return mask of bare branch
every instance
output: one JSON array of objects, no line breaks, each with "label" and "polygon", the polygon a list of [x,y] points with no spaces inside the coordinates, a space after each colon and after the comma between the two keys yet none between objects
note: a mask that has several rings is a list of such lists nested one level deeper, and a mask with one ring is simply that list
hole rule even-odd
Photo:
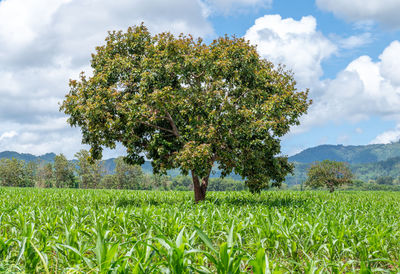
[{"label": "bare branch", "polygon": [[173,130],[172,131],[176,137],[180,137],[180,135],[175,123],[174,122],[171,115],[170,115],[168,111],[166,111],[166,114],[168,118],[166,119],[168,119]]},{"label": "bare branch", "polygon": [[204,71],[199,74],[198,75],[194,74],[193,73],[193,77],[197,79],[204,75],[205,73],[205,71]]}]

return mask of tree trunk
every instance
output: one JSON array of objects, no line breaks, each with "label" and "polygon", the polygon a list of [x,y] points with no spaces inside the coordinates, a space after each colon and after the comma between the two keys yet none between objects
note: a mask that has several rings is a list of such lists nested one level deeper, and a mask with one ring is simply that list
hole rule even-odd
[{"label": "tree trunk", "polygon": [[194,189],[194,193],[195,203],[205,200],[206,192],[208,184],[208,176],[204,178],[200,179],[202,180],[200,181],[198,176],[192,171],[192,177]]}]

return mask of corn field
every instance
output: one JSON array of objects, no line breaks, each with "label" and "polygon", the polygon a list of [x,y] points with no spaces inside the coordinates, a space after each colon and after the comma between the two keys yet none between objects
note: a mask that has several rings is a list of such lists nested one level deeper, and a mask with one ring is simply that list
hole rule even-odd
[{"label": "corn field", "polygon": [[44,273],[279,273],[296,272],[309,273],[330,272],[334,273],[351,272],[400,272],[400,226],[398,213],[400,208],[400,194],[387,192],[340,192],[332,194],[324,192],[264,192],[257,196],[246,192],[208,193],[207,202],[194,204],[191,192],[165,192],[61,189],[0,188],[0,272],[29,273],[33,272]]}]

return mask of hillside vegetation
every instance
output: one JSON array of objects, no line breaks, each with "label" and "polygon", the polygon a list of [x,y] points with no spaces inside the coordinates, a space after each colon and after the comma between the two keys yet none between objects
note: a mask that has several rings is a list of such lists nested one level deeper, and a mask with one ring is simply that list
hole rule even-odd
[{"label": "hillside vegetation", "polygon": [[290,162],[311,163],[317,161],[329,160],[345,162],[352,164],[361,164],[382,161],[395,157],[400,157],[400,141],[395,143],[352,146],[334,145],[323,145],[307,149],[289,158]]},{"label": "hillside vegetation", "polygon": [[[371,180],[376,180],[382,177],[391,177],[393,181],[400,181],[400,142],[395,143],[358,146],[328,145],[323,145],[307,149],[293,156],[288,159],[295,164],[295,170],[294,175],[288,175],[285,182],[288,186],[302,184],[306,179],[307,171],[312,162],[327,160],[341,161],[349,163],[356,179],[367,182]],[[14,158],[28,162],[35,161],[54,162],[55,153],[50,153],[40,156],[35,156],[31,154],[22,154],[10,151],[0,152],[0,158]],[[115,159],[111,158],[102,161],[107,174],[113,174],[115,169]],[[150,161],[146,161],[142,166],[143,173],[152,174],[153,170]],[[217,178],[221,176],[221,171],[216,167],[214,167],[210,177]],[[181,175],[178,169],[168,171],[168,175],[173,178]],[[241,180],[241,177],[233,173],[227,177],[237,180]]]},{"label": "hillside vegetation", "polygon": [[356,179],[366,182],[373,180],[373,182],[383,177],[391,177],[392,183],[400,184],[400,142],[395,143],[358,146],[328,145],[323,145],[307,149],[293,156],[289,157],[290,161],[295,163],[295,174],[287,177],[286,182],[289,185],[295,185],[304,182],[306,179],[308,169],[313,162],[326,160],[331,160],[345,162],[349,163],[351,169],[354,174]]}]

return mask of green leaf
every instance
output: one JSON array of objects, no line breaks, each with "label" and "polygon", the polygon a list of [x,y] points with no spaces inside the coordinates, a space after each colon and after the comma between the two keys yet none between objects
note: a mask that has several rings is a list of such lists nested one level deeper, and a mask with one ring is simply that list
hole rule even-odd
[{"label": "green leaf", "polygon": [[207,247],[214,252],[217,253],[216,249],[213,246],[211,241],[208,237],[199,227],[195,226],[194,227],[195,229],[200,238]]}]

